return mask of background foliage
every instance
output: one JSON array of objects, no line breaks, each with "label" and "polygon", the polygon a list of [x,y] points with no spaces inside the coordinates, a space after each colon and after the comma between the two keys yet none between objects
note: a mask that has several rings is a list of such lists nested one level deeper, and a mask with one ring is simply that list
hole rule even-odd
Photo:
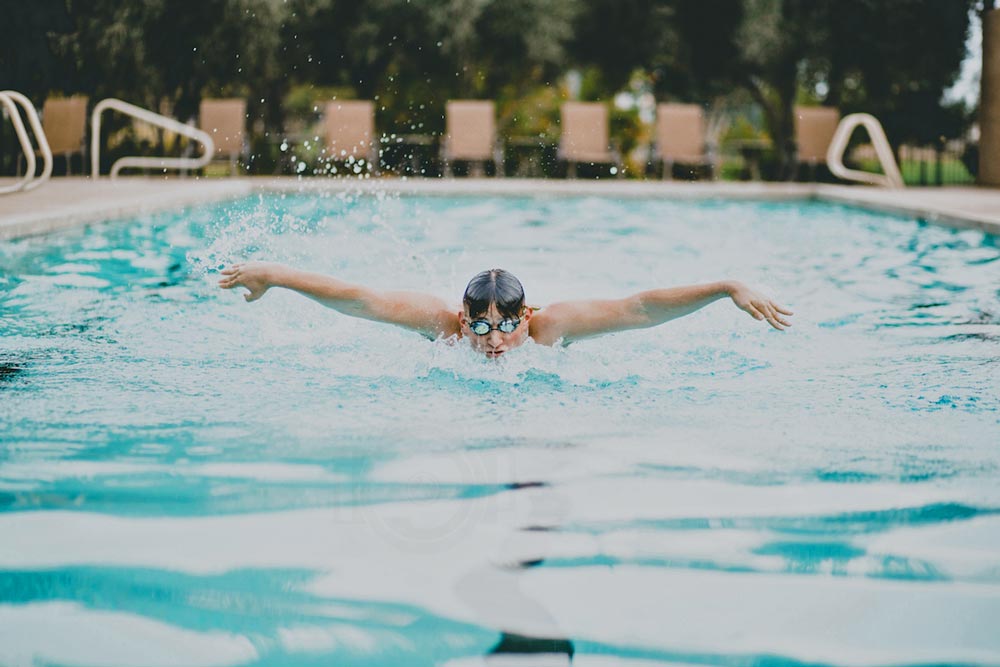
[{"label": "background foliage", "polygon": [[[295,126],[309,125],[310,101],[320,104],[333,95],[377,100],[377,126],[386,133],[441,132],[447,98],[497,99],[502,131],[552,141],[557,135],[558,104],[575,93],[584,99],[609,100],[622,91],[740,111],[732,124],[745,134],[748,122],[774,143],[774,177],[791,178],[794,152],[792,105],[798,101],[838,106],[844,113],[863,110],[880,117],[893,143],[934,141],[964,132],[972,110],[942,104],[942,92],[955,80],[964,55],[972,0],[365,0],[0,0],[0,82],[29,95],[39,106],[48,95],[83,93],[95,100],[112,95],[186,119],[195,115],[202,97],[245,96],[249,103],[248,125],[262,150]],[[619,144],[635,146],[644,138],[639,115],[631,111],[615,116]],[[584,84],[574,91],[565,76],[568,71],[582,72]]]}]

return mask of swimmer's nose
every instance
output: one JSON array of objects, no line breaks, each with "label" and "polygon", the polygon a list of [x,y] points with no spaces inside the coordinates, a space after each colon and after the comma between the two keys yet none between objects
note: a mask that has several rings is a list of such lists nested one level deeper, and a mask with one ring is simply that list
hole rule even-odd
[{"label": "swimmer's nose", "polygon": [[502,342],[502,338],[498,330],[495,329],[489,333],[487,341],[491,347],[495,348],[499,346]]}]

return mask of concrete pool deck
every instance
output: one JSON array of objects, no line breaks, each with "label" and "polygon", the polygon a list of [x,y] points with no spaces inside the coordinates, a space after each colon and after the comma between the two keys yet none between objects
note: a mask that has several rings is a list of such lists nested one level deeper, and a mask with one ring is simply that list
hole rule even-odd
[{"label": "concrete pool deck", "polygon": [[[801,183],[613,181],[513,179],[385,179],[362,180],[277,178],[273,177],[218,179],[132,177],[112,181],[106,178],[95,182],[85,177],[55,178],[34,191],[0,196],[0,240],[36,235],[110,219],[118,219],[269,192],[353,192],[376,191],[406,194],[447,195],[577,195],[679,199],[812,200],[840,203],[895,214],[900,214],[951,227],[977,229],[1000,236],[1000,189],[965,187],[908,188],[904,190],[888,190],[871,187]],[[0,179],[1,186],[14,179]]]}]

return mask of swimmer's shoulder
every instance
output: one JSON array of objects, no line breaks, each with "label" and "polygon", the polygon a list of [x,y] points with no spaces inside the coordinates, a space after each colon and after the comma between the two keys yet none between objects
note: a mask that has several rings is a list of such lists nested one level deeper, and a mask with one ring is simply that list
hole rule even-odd
[{"label": "swimmer's shoulder", "polygon": [[529,306],[532,314],[529,324],[529,335],[536,344],[545,345],[555,345],[560,342],[561,338],[554,325],[555,323],[551,315],[551,310],[539,307]]}]

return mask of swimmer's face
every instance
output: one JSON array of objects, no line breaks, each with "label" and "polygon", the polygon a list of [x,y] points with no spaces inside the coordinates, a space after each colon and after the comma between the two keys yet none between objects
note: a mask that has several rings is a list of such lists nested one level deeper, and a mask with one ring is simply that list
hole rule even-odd
[{"label": "swimmer's face", "polygon": [[[506,352],[523,344],[528,337],[529,331],[528,325],[532,311],[527,308],[523,308],[519,324],[515,330],[509,333],[502,332],[497,327],[506,318],[500,314],[495,305],[491,304],[486,313],[470,318],[468,311],[464,309],[460,316],[462,336],[468,339],[474,349],[485,354],[490,358],[497,358]],[[489,332],[483,335],[478,335],[470,329],[470,323],[479,320],[485,320],[492,328]]]}]

